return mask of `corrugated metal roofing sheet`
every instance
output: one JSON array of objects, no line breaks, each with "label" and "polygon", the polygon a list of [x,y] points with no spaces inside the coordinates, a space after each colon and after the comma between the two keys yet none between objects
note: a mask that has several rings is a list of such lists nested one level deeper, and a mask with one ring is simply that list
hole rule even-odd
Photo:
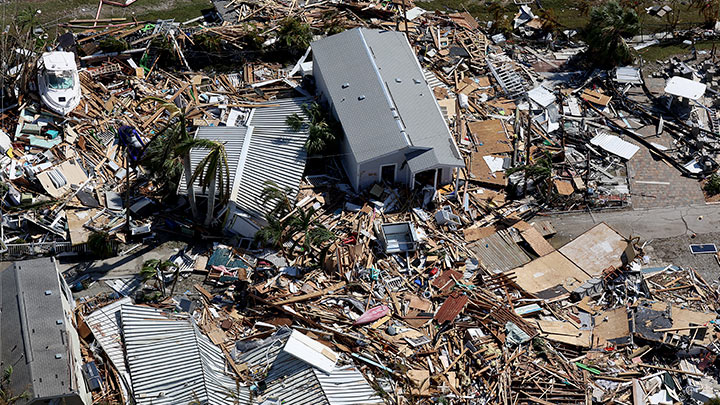
[{"label": "corrugated metal roofing sheet", "polygon": [[[118,372],[123,383],[124,394],[131,393],[132,391],[131,379],[125,363],[125,350],[122,341],[122,335],[120,326],[121,320],[121,309],[122,305],[128,305],[132,304],[132,298],[125,297],[99,309],[86,316],[84,320],[102,349],[107,355],[111,362]],[[124,397],[129,399],[128,395]]]},{"label": "corrugated metal roofing sheet", "polygon": [[624,159],[628,160],[633,157],[636,152],[641,148],[629,142],[623,140],[617,136],[604,133],[600,133],[590,140],[590,143],[599,147]]},{"label": "corrugated metal roofing sheet", "polygon": [[468,246],[484,268],[491,272],[504,272],[529,263],[531,259],[529,255],[520,247],[514,242],[512,236],[505,230],[501,230],[489,236],[473,243]]},{"label": "corrugated metal roofing sheet", "polygon": [[283,350],[291,331],[285,328],[279,330],[275,335],[263,341],[260,345],[241,354],[238,359],[238,363],[245,363],[252,372],[260,373],[267,372],[265,380],[267,387],[266,391],[259,397],[255,398],[256,403],[260,403],[267,398],[279,398],[283,403],[292,404],[323,405],[344,405],[383,404],[382,400],[367,382],[362,374],[353,365],[334,370],[328,374],[293,356]]},{"label": "corrugated metal roofing sheet", "polygon": [[[303,174],[306,162],[306,154],[304,146],[308,136],[308,130],[306,126],[299,131],[294,131],[286,125],[287,117],[294,114],[302,115],[302,105],[312,102],[309,98],[277,99],[264,104],[270,106],[254,108],[246,127],[199,127],[196,137],[223,142],[226,150],[230,175],[229,182],[231,189],[230,199],[242,210],[260,219],[275,206],[271,204],[263,204],[259,199],[267,181],[271,181],[283,188],[291,189],[290,197],[294,199]],[[193,171],[202,158],[208,154],[206,150],[193,150],[190,155]],[[185,193],[184,175],[179,188],[179,193]],[[196,193],[201,193],[201,189],[196,182]]]},{"label": "corrugated metal roofing sheet", "polygon": [[[353,154],[359,164],[406,148],[434,149],[434,160],[428,169],[440,165],[460,167],[464,165],[440,110],[434,95],[427,82],[413,51],[404,35],[399,32],[360,28],[349,30],[312,43],[315,70],[320,72]],[[352,63],[338,63],[338,61],[352,61]],[[409,146],[405,134],[410,142]]]},{"label": "corrugated metal roofing sheet", "polygon": [[150,307],[123,305],[121,309],[123,330],[127,354],[127,361],[131,375],[135,399],[138,404],[168,405],[185,404],[195,401],[210,404],[236,404],[230,393],[236,393],[241,404],[249,403],[249,390],[245,387],[240,386],[240,392],[236,392],[236,380],[225,373],[225,359],[221,350],[210,341],[187,316],[167,314]]},{"label": "corrugated metal roofing sheet", "polygon": [[454,320],[457,315],[459,315],[467,303],[469,299],[466,295],[459,292],[453,292],[443,303],[433,318],[439,323],[442,323]]},{"label": "corrugated metal roofing sheet", "polygon": [[306,98],[295,98],[272,101],[273,107],[256,108],[248,124],[253,130],[250,139],[250,145],[239,182],[237,196],[234,200],[238,207],[251,214],[260,217],[271,210],[274,206],[262,204],[259,198],[267,180],[272,181],[282,187],[291,189],[290,198],[295,198],[306,164],[306,153],[304,146],[308,136],[308,131],[306,127],[297,133],[286,125],[287,117],[296,113],[302,116],[302,105],[312,102]]}]

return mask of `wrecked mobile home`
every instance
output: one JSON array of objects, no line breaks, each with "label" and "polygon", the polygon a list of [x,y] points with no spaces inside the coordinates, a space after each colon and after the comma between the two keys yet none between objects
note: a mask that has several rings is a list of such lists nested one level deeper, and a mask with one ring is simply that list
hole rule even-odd
[{"label": "wrecked mobile home", "polygon": [[[650,217],[662,228],[669,209],[712,203],[718,148],[716,51],[693,51],[695,56],[601,70],[582,63],[588,45],[571,33],[547,35],[546,15],[531,4],[516,5],[509,32],[502,33],[467,12],[430,11],[408,2],[266,2],[214,1],[215,9],[190,21],[81,20],[58,23],[63,32],[48,52],[18,48],[9,53],[0,112],[0,171],[2,199],[0,227],[1,363],[13,370],[0,389],[18,397],[17,403],[138,404],[629,404],[704,403],[720,395],[717,267],[717,246],[697,223],[714,221],[710,204],[689,224],[690,213],[681,217],[690,246],[669,260],[661,242],[635,233]],[[668,38],[626,38],[628,46],[643,49]],[[298,26],[308,31],[300,43],[286,41],[285,33]],[[716,36],[714,30],[689,30],[674,34]],[[646,209],[644,219],[617,220]],[[572,224],[571,215],[586,218],[581,227]]]}]

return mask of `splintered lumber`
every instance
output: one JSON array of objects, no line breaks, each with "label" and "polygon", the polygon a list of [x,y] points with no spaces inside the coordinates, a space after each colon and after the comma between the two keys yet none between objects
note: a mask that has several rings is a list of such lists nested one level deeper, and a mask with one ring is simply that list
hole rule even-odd
[{"label": "splintered lumber", "polygon": [[322,290],[294,297],[284,300],[278,302],[274,302],[273,305],[283,305],[302,301],[322,296],[330,293],[345,287],[346,282],[342,281]]}]

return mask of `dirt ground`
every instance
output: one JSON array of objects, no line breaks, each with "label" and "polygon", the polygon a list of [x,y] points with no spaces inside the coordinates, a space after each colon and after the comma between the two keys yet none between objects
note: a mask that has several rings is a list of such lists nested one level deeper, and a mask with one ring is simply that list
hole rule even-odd
[{"label": "dirt ground", "polygon": [[696,244],[711,243],[720,244],[720,232],[715,232],[694,236],[681,236],[662,239],[656,239],[649,241],[645,249],[650,259],[649,267],[658,266],[663,266],[671,264],[685,268],[692,268],[700,274],[708,284],[717,284],[720,277],[720,266],[714,254],[692,254],[689,247],[690,244]]}]

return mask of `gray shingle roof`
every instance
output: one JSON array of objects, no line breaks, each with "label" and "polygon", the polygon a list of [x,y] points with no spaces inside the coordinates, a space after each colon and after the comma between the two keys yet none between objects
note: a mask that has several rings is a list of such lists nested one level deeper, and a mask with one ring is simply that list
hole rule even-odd
[{"label": "gray shingle roof", "polygon": [[61,288],[58,272],[51,258],[42,258],[14,263],[0,272],[0,335],[2,370],[12,365],[11,392],[16,395],[26,392],[33,398],[43,398],[65,396],[75,392],[76,383],[70,371],[71,354],[68,345],[67,320],[65,316],[61,300]]},{"label": "gray shingle roof", "polygon": [[322,77],[353,154],[359,164],[402,149],[415,150],[435,150],[432,154],[426,155],[412,167],[418,171],[440,166],[452,166],[459,167],[464,165],[435,99],[412,49],[403,34],[399,32],[357,28],[334,35],[312,43],[313,57],[315,68]]}]

